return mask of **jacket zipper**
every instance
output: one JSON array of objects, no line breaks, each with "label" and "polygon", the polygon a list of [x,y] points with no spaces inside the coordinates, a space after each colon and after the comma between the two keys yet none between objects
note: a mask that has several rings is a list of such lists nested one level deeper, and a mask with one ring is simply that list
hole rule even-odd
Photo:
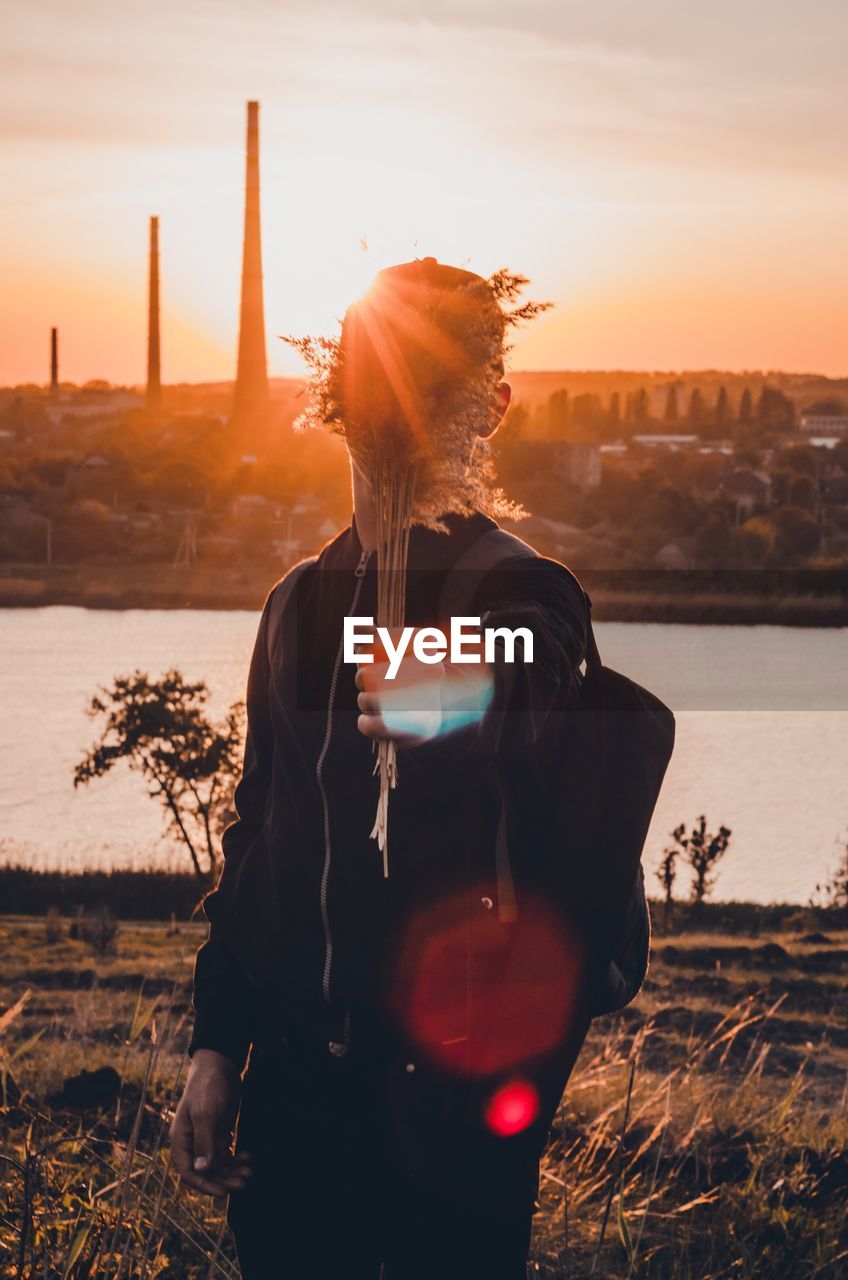
[{"label": "jacket zipper", "polygon": [[[330,983],[333,953],[333,942],[328,910],[328,886],[332,855],[329,808],[323,777],[323,769],[331,740],[334,704],[343,653],[343,635],[339,642],[330,684],[325,733],[316,766],[316,777],[322,801],[324,836],[324,859],[321,882],[320,901],[325,943],[325,952],[322,984],[324,1001],[331,1004]],[[364,578],[371,552],[363,550],[355,571],[356,585],[347,616],[354,614],[361,592]]]}]

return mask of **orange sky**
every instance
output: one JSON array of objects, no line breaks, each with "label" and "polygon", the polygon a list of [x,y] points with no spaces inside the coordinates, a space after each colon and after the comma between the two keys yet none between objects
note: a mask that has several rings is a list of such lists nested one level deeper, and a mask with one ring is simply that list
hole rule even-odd
[{"label": "orange sky", "polygon": [[520,338],[512,359],[516,368],[782,368],[848,375],[848,11],[841,0],[747,0],[688,7],[665,0],[607,0],[592,6],[567,0],[440,0],[414,5],[402,0],[291,0],[275,7],[260,0],[80,0],[71,7],[61,0],[6,0],[6,36],[0,58],[0,383],[45,379],[50,324],[60,325],[62,377],[136,383],[144,374],[147,217],[161,215],[164,380],[228,379],[234,370],[241,227],[244,103],[251,96],[262,101],[263,222],[270,371],[298,373],[296,358],[275,335],[327,330],[379,266],[425,253],[487,273],[504,264],[533,277],[533,295],[557,303]]}]

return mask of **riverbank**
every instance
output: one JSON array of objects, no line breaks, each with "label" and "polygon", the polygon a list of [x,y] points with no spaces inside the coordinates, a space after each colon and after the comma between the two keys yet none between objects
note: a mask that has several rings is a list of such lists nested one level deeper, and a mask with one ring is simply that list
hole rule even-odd
[{"label": "riverbank", "polygon": [[[669,940],[659,910],[652,966],[643,994],[629,1011],[594,1023],[552,1133],[543,1164],[532,1257],[540,1277],[675,1280],[731,1274],[740,1280],[836,1278],[848,1244],[843,1196],[848,1170],[848,1128],[844,1108],[848,1039],[844,1018],[848,930],[832,916],[827,929],[808,931],[804,909],[712,904],[696,929],[679,916]],[[39,920],[0,917],[0,942],[6,962],[0,980],[0,1008],[13,1011],[4,1021],[0,1186],[0,1270],[11,1269],[24,1222],[37,1223],[38,1273],[63,1274],[73,1251],[96,1272],[97,1250],[113,1244],[131,1270],[200,1280],[210,1274],[214,1256],[220,1277],[237,1280],[221,1205],[177,1193],[165,1151],[168,1118],[182,1073],[189,1029],[192,957],[205,932],[200,923],[124,922],[102,952],[100,936],[81,933],[77,921],[53,913]],[[39,1149],[38,1177],[25,1184],[21,1170]],[[759,930],[753,938],[741,937],[743,923]]]},{"label": "riverbank", "polygon": [[[575,570],[591,595],[596,620],[739,625],[767,624],[806,627],[848,627],[848,574],[842,570],[802,570],[734,571]],[[0,608],[68,605],[96,609],[162,609],[259,610],[270,586],[284,573],[285,567],[265,564],[250,567],[182,566],[151,564],[22,565],[0,568]]]},{"label": "riverbank", "polygon": [[[210,886],[191,873],[156,869],[120,870],[46,871],[20,865],[0,865],[0,898],[4,916],[39,918],[51,912],[68,918],[107,910],[118,922],[188,922],[197,918],[202,897]],[[674,902],[669,910],[663,903],[652,901],[654,931],[658,937],[695,929],[700,932],[757,937],[768,933],[825,931],[848,929],[848,910],[791,903],[764,904],[742,901],[713,901],[696,908],[687,902]]]}]

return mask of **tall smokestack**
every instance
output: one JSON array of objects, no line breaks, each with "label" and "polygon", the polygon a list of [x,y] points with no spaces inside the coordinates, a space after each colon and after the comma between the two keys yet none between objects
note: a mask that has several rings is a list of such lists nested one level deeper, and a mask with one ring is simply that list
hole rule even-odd
[{"label": "tall smokestack", "polygon": [[233,417],[239,420],[256,416],[266,407],[268,397],[260,222],[259,143],[259,102],[247,102],[247,140],[244,232],[238,358]]},{"label": "tall smokestack", "polygon": [[58,397],[59,391],[58,368],[58,329],[55,327],[51,327],[51,366],[50,395],[52,399]]},{"label": "tall smokestack", "polygon": [[159,234],[159,218],[153,215],[150,219],[148,334],[146,406],[148,410],[154,412],[159,410],[161,403],[160,332]]}]

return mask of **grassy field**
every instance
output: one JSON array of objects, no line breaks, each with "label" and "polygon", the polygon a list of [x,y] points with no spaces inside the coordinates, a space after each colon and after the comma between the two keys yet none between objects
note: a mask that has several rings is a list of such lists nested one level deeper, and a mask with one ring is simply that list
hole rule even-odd
[{"label": "grassy field", "polygon": [[[833,915],[825,933],[802,913],[734,912],[729,906],[724,918],[734,931],[696,930],[685,925],[657,938],[646,991],[630,1011],[596,1022],[574,1074],[544,1161],[530,1275],[546,1277],[808,1280],[848,1275],[848,1223],[845,1208],[848,1179],[848,1021],[845,1017],[847,931]],[[185,1064],[192,959],[204,930],[199,924],[124,924],[112,940],[108,923],[90,926],[88,940],[69,937],[70,921],[54,914],[44,919],[0,919],[3,956],[0,1041],[4,1114],[0,1126],[0,1274],[66,1280],[236,1276],[221,1206],[176,1192],[162,1139]],[[102,1068],[116,1071],[72,1085],[67,1078]]]}]

